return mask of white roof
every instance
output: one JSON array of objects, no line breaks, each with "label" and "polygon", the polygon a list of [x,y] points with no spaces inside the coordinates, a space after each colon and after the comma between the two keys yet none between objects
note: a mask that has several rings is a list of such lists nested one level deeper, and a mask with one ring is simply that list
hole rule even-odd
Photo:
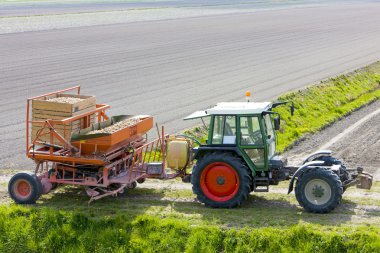
[{"label": "white roof", "polygon": [[184,118],[185,120],[198,118],[205,117],[212,115],[216,115],[245,114],[259,114],[265,111],[270,109],[272,104],[271,102],[222,102],[211,108],[201,111],[197,111],[188,116]]}]

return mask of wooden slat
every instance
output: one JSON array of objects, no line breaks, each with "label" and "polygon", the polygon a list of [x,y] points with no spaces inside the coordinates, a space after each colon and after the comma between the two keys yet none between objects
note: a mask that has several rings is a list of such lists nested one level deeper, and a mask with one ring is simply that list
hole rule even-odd
[{"label": "wooden slat", "polygon": [[37,109],[33,109],[32,116],[33,117],[41,118],[50,119],[50,116],[61,116],[62,118],[62,119],[74,116],[96,109],[96,105],[92,105],[88,107],[81,110],[77,112],[62,112],[43,110]]},{"label": "wooden slat", "polygon": [[[60,116],[54,115],[48,115],[32,113],[32,120],[40,121],[40,120],[44,121],[48,119],[60,120],[62,119],[69,118],[67,117]],[[90,118],[95,118],[95,115],[91,115]],[[77,115],[72,115],[75,116]],[[71,117],[70,115],[69,117]]]},{"label": "wooden slat", "polygon": [[94,97],[90,97],[90,98],[83,100],[77,103],[73,104],[72,111],[74,113],[81,111],[89,107],[93,107],[94,110],[96,106],[96,98]]},{"label": "wooden slat", "polygon": [[46,101],[34,100],[32,102],[32,110],[35,109],[45,110],[49,111],[66,112],[72,112],[72,108],[73,108],[72,104],[59,103]]},{"label": "wooden slat", "polygon": [[[78,129],[82,125],[80,120],[76,120],[69,124],[65,124],[67,125],[61,124],[55,124],[53,128],[62,129],[66,126],[66,130],[67,129],[70,127],[78,127]],[[95,116],[92,116],[90,119],[90,124],[96,123],[95,122]],[[41,128],[41,125],[37,124],[32,124],[32,128],[34,127]],[[40,121],[44,121],[44,119],[34,119]]]}]

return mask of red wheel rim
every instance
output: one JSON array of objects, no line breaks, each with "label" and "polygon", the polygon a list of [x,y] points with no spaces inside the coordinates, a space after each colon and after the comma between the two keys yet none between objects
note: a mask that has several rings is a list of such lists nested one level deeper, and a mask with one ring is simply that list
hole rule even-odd
[{"label": "red wheel rim", "polygon": [[237,194],[239,187],[239,178],[237,172],[229,165],[225,163],[221,162],[216,162],[210,164],[202,171],[200,181],[200,185],[203,192],[209,199],[219,202],[224,202],[229,200],[233,198]]},{"label": "red wheel rim", "polygon": [[31,184],[27,181],[23,179],[20,179],[15,182],[13,187],[14,193],[18,198],[25,199],[29,197],[31,193],[32,189],[32,188]]}]

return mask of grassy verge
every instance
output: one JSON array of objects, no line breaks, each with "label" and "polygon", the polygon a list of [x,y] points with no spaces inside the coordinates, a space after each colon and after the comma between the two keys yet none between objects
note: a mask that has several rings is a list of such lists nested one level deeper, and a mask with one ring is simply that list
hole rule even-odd
[{"label": "grassy verge", "polygon": [[323,227],[304,225],[297,225],[286,228],[245,228],[240,230],[228,229],[212,226],[193,226],[189,222],[177,219],[160,219],[142,215],[131,221],[128,216],[122,215],[92,219],[82,213],[74,212],[54,211],[50,209],[38,209],[18,207],[6,208],[0,207],[0,252],[25,252],[32,251],[36,252],[51,251],[74,252],[209,252],[346,252],[378,252],[380,248],[380,228],[368,227],[346,228]]},{"label": "grassy verge", "polygon": [[88,198],[81,187],[69,187],[59,188],[56,192],[43,196],[35,206],[4,205],[0,207],[0,252],[59,252],[163,252],[280,252],[380,252],[380,215],[379,202],[375,203],[367,197],[376,196],[380,186],[380,182],[375,182],[374,187],[361,198],[351,194],[358,190],[351,189],[344,195],[342,204],[333,212],[326,214],[313,214],[304,212],[297,204],[295,196],[286,194],[286,182],[282,182],[269,193],[252,193],[240,208],[228,209],[216,209],[208,208],[194,201],[194,196],[189,188],[176,190],[165,187],[156,189],[136,188],[117,198],[106,198],[87,205]]},{"label": "grassy verge", "polygon": [[330,124],[347,115],[353,111],[380,98],[380,61],[374,64],[349,74],[336,77],[322,82],[318,85],[312,86],[302,90],[288,93],[283,95],[277,99],[281,101],[290,100],[294,102],[296,110],[292,118],[287,107],[278,107],[274,110],[280,113],[282,118],[282,127],[278,134],[279,152],[283,151],[290,146],[296,141],[306,134],[315,132],[322,129]]}]

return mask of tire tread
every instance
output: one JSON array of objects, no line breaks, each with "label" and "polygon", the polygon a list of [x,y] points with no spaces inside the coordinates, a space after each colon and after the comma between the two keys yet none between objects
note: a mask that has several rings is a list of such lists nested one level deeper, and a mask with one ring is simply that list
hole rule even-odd
[{"label": "tire tread", "polygon": [[[192,188],[193,192],[197,197],[199,201],[207,206],[217,208],[231,208],[236,207],[241,205],[243,201],[247,199],[251,191],[251,177],[249,171],[247,167],[240,158],[235,156],[230,153],[224,152],[211,152],[202,157],[202,159],[198,160],[196,167],[193,169],[193,173],[191,177]],[[240,188],[235,196],[231,199],[225,202],[220,202],[214,201],[208,198],[202,191],[200,184],[200,177],[203,169],[209,164],[214,162],[223,162],[227,163],[236,170],[239,175],[240,179]]]}]

